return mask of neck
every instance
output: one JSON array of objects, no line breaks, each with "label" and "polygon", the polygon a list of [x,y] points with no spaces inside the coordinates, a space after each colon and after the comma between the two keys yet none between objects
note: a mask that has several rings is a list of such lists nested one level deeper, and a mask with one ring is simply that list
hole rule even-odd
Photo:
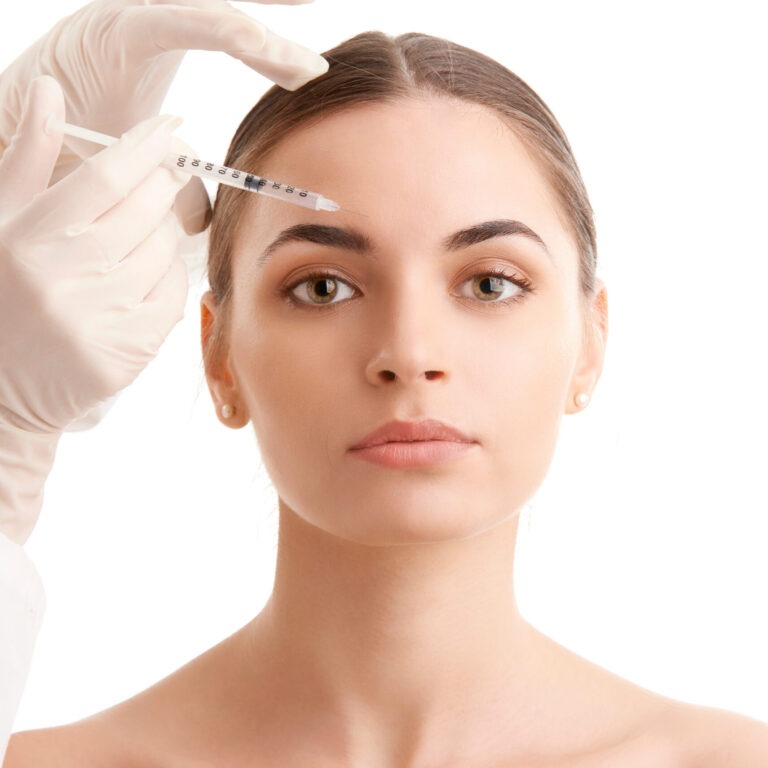
[{"label": "neck", "polygon": [[[277,568],[273,596],[254,624],[253,636],[282,696],[300,706],[303,701],[324,723],[324,739],[338,751],[361,756],[362,764],[371,765],[370,755],[392,754],[393,750],[423,752],[425,743],[440,744],[450,753],[452,740],[470,741],[461,731],[480,721],[488,731],[500,726],[488,718],[509,717],[509,708],[503,705],[516,690],[523,702],[533,674],[532,649],[535,631],[520,617],[514,596],[513,571],[518,515],[472,538],[397,546],[367,546],[344,540],[307,523],[281,502]],[[370,746],[381,739],[389,746]]]}]

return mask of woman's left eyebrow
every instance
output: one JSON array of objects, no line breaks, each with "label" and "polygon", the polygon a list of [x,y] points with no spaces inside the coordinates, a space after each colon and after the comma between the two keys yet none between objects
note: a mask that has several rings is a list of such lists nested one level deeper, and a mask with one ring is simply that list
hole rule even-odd
[{"label": "woman's left eyebrow", "polygon": [[[267,247],[258,259],[257,265],[260,269],[282,245],[291,242],[308,242],[351,251],[373,258],[373,246],[369,238],[355,229],[315,224],[297,224],[283,230]],[[458,231],[445,238],[443,244],[444,249],[453,251],[472,246],[496,237],[519,235],[528,238],[540,246],[554,265],[554,260],[543,240],[535,232],[522,222],[508,219],[501,219],[483,222]]]},{"label": "woman's left eyebrow", "polygon": [[447,237],[442,244],[448,250],[457,250],[477,244],[496,237],[519,235],[526,237],[539,245],[543,250],[554,266],[554,259],[542,238],[533,230],[520,221],[508,219],[498,219],[484,222],[459,231]]}]

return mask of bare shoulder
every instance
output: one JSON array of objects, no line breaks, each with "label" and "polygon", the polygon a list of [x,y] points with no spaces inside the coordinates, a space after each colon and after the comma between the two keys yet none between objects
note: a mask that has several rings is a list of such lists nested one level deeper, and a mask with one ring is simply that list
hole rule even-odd
[{"label": "bare shoulder", "polygon": [[[2,768],[77,768],[89,768],[104,763],[106,745],[93,733],[88,735],[75,724],[17,732],[11,735]],[[122,768],[120,761],[114,761],[114,752],[108,756],[114,768]]]},{"label": "bare shoulder", "polygon": [[[655,768],[768,768],[768,724],[729,711],[693,705],[658,696],[656,713],[649,709],[650,717],[642,717],[634,730],[612,744],[585,756],[584,768],[647,768],[651,766]],[[578,768],[582,768],[582,762],[577,762]]]},{"label": "bare shoulder", "polygon": [[681,768],[766,768],[768,764],[768,723],[722,709],[680,703],[672,713],[665,729],[667,739],[677,744],[681,758]]},{"label": "bare shoulder", "polygon": [[2,768],[132,768],[212,768],[213,763],[198,756],[188,745],[192,731],[185,721],[194,712],[193,724],[205,722],[206,702],[204,697],[193,693],[198,690],[201,677],[199,668],[205,669],[212,649],[144,691],[103,711],[67,725],[18,732],[11,735]]},{"label": "bare shoulder", "polygon": [[75,723],[54,727],[18,732],[11,735],[2,768],[117,768],[165,768],[171,764],[180,768],[211,768],[210,764],[196,761],[176,759],[161,745],[147,741],[141,729],[127,731],[107,711]]},{"label": "bare shoulder", "polygon": [[59,726],[18,732],[11,735],[2,768],[128,768],[166,768],[172,764],[175,768],[211,768],[211,764],[174,749],[174,740],[161,738],[166,730],[172,735],[177,730],[173,718],[153,705],[151,693],[156,689],[152,688],[120,704],[79,721]]},{"label": "bare shoulder", "polygon": [[[163,745],[157,742],[155,734],[165,723],[160,713],[149,705],[157,685],[119,704],[78,721],[58,726],[17,732],[11,735],[2,768],[123,768],[163,768],[169,764]],[[177,761],[178,768],[190,767]]]}]

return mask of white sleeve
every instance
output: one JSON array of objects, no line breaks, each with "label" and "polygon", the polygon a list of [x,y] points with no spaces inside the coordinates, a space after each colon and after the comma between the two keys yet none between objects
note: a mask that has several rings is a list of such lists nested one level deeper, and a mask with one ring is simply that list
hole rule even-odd
[{"label": "white sleeve", "polygon": [[18,707],[31,663],[35,643],[45,609],[45,594],[42,582],[35,566],[22,547],[0,532],[0,765],[2,765]]}]

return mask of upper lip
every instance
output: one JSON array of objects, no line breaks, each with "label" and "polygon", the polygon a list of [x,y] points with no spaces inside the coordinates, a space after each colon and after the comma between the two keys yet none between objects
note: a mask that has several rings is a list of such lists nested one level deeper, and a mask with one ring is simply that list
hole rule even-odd
[{"label": "upper lip", "polygon": [[355,450],[374,446],[390,442],[446,441],[472,443],[476,441],[461,432],[457,429],[437,420],[429,419],[416,422],[390,421],[364,437],[349,450]]}]

